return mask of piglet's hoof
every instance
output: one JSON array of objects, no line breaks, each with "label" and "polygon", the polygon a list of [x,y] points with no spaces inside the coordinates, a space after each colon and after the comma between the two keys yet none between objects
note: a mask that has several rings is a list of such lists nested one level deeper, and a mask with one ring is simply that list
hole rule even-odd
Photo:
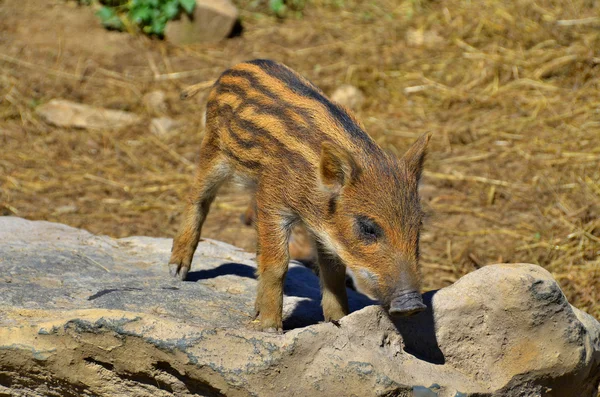
[{"label": "piglet's hoof", "polygon": [[256,319],[252,320],[250,325],[253,330],[269,333],[272,334],[283,334],[283,330],[282,328],[272,327],[263,327],[259,319],[255,318]]},{"label": "piglet's hoof", "polygon": [[280,328],[277,329],[273,327],[268,327],[270,328],[263,329],[263,332],[274,334],[279,334],[279,335],[283,334],[283,330]]},{"label": "piglet's hoof", "polygon": [[186,280],[189,269],[190,268],[186,267],[176,264],[169,264],[169,272],[172,277],[177,278],[178,278],[183,281]]}]

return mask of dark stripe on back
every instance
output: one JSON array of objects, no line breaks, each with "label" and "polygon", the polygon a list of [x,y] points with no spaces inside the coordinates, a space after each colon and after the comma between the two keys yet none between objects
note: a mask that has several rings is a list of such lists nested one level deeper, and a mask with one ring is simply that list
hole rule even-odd
[{"label": "dark stripe on back", "polygon": [[[281,100],[275,102],[280,104],[271,105],[262,103],[255,99],[248,98],[247,91],[243,88],[239,86],[225,83],[220,83],[217,89],[218,93],[228,92],[236,95],[243,101],[234,112],[240,112],[247,107],[252,107],[257,114],[262,114],[272,116],[280,120],[285,127],[288,133],[296,132],[316,149],[319,150],[322,139],[315,133],[316,128],[312,119],[305,110],[291,105],[281,105]],[[287,112],[293,112],[301,117],[309,127],[301,125],[289,117],[285,117]]]},{"label": "dark stripe on back", "polygon": [[259,170],[261,167],[261,163],[257,161],[244,159],[241,158],[228,149],[222,147],[221,149],[224,154],[238,163],[249,169],[255,170]]},{"label": "dark stripe on back", "polygon": [[[259,142],[255,139],[248,140],[243,138],[236,132],[232,129],[232,124],[235,120],[235,115],[232,108],[230,104],[225,104],[218,107],[218,110],[221,114],[227,131],[230,136],[235,140],[237,144],[245,149],[250,149],[259,146]],[[253,133],[253,138],[256,138]]]},{"label": "dark stripe on back", "polygon": [[229,135],[233,138],[238,145],[245,149],[251,149],[256,147],[260,145],[259,144],[256,140],[248,140],[244,139],[241,137],[232,129],[230,124],[228,123],[227,127],[227,131]]},{"label": "dark stripe on back", "polygon": [[258,137],[261,137],[267,140],[271,145],[264,146],[265,148],[276,147],[277,152],[288,160],[298,165],[302,162],[305,167],[310,167],[308,160],[301,154],[291,150],[264,128],[257,125],[253,122],[236,116],[235,121],[241,129],[245,130]]},{"label": "dark stripe on back", "polygon": [[[278,95],[270,90],[269,87],[262,84],[259,80],[253,73],[246,71],[233,69],[224,72],[222,76],[229,76],[242,78],[248,81],[253,89],[276,102],[291,108],[304,119],[306,123],[312,126],[313,125],[311,112],[306,109],[299,107],[292,103],[288,102]],[[242,87],[237,86],[225,83],[219,81],[217,85],[217,92],[230,92],[238,95],[244,99],[247,95],[246,90]]]},{"label": "dark stripe on back", "polygon": [[[271,149],[281,156],[299,166],[310,167],[308,160],[300,154],[291,150],[275,137],[267,130],[251,121],[238,117],[236,113],[229,104],[225,104],[218,107],[218,110],[226,123],[228,134],[241,146],[246,149],[250,149],[254,147],[260,146],[266,151]],[[234,130],[234,128],[245,131],[252,136],[251,140],[245,139],[239,136]],[[240,156],[235,156],[235,161],[240,160]],[[267,142],[260,143],[261,139]]]},{"label": "dark stripe on back", "polygon": [[362,140],[370,146],[374,144],[368,135],[352,119],[344,109],[328,100],[321,91],[310,82],[306,83],[292,70],[285,66],[270,60],[257,59],[246,63],[258,66],[265,71],[268,75],[281,81],[293,91],[298,94],[316,101],[324,105],[335,120],[345,130],[354,138]]},{"label": "dark stripe on back", "polygon": [[[276,94],[271,91],[268,87],[261,83],[257,77],[252,73],[247,71],[234,69],[229,69],[222,74],[222,76],[229,76],[242,78],[248,81],[253,89],[272,99],[276,101],[282,101],[282,99]],[[227,84],[217,81],[216,86],[225,85]]]}]

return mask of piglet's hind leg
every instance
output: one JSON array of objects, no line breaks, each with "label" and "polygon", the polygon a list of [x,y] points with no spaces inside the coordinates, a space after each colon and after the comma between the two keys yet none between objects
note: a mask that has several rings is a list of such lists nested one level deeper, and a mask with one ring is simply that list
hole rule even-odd
[{"label": "piglet's hind leg", "polygon": [[183,220],[179,230],[173,242],[172,252],[169,264],[170,275],[185,280],[190,269],[192,260],[200,238],[202,227],[218,189],[221,185],[230,175],[229,169],[226,162],[216,150],[209,147],[203,147],[201,151],[201,158],[197,170],[192,190],[183,216]]},{"label": "piglet's hind leg", "polygon": [[320,277],[322,294],[322,307],[325,321],[336,321],[343,317],[349,313],[348,302],[345,280],[346,278],[346,271],[345,267],[338,258],[336,258],[326,251],[323,247],[319,245],[318,250],[319,273]]}]

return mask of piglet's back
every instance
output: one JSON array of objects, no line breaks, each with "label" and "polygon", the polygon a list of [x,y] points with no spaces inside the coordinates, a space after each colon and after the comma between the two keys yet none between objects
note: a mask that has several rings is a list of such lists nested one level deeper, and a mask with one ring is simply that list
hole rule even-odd
[{"label": "piglet's back", "polygon": [[209,96],[207,107],[207,127],[217,134],[221,150],[235,162],[240,171],[250,175],[258,175],[264,166],[276,166],[283,162],[296,169],[312,169],[318,165],[322,141],[328,141],[341,146],[361,157],[372,155],[380,150],[348,110],[330,101],[319,88],[284,65],[268,60],[255,60],[236,65],[222,74],[215,84]]}]

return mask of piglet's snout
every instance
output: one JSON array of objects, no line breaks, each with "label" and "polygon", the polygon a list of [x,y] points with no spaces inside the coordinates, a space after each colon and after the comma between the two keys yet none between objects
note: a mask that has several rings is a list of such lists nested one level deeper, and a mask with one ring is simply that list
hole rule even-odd
[{"label": "piglet's snout", "polygon": [[390,305],[389,314],[395,317],[401,317],[410,316],[417,313],[424,311],[427,307],[423,302],[421,295],[418,291],[409,291],[396,296],[392,300]]}]

